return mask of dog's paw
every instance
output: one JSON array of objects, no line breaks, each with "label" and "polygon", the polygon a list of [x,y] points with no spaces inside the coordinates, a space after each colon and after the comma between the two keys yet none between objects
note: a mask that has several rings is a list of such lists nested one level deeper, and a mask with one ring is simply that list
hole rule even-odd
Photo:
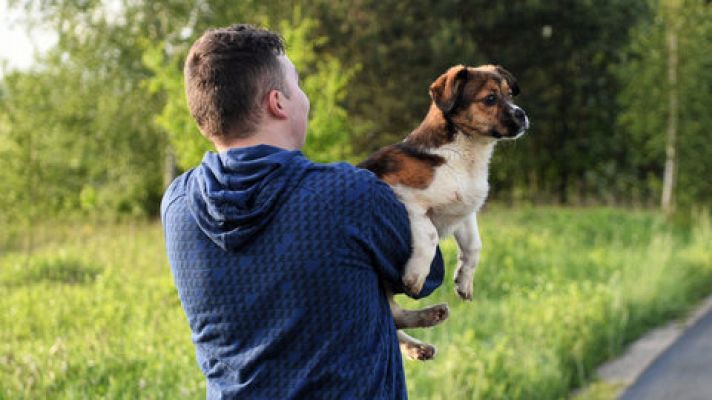
[{"label": "dog's paw", "polygon": [[434,326],[440,324],[449,317],[449,310],[447,304],[441,304],[422,309],[416,310],[399,310],[393,314],[397,329],[412,328],[425,328]]},{"label": "dog's paw", "polygon": [[412,360],[416,360],[423,361],[432,360],[435,356],[437,352],[436,348],[434,346],[424,343],[410,343],[405,346],[404,345],[402,349],[407,359]]},{"label": "dog's paw", "polygon": [[412,270],[407,272],[403,277],[403,283],[408,294],[412,296],[416,296],[421,292],[424,285],[427,277],[427,273],[423,273],[413,272]]},{"label": "dog's paw", "polygon": [[455,280],[455,290],[460,298],[466,301],[471,301],[473,297],[473,283],[471,279],[466,279],[462,276],[458,275]]},{"label": "dog's paw", "polygon": [[449,309],[447,305],[443,303],[422,310],[422,315],[421,313],[423,327],[431,327],[437,325],[441,323],[447,319],[449,315]]}]

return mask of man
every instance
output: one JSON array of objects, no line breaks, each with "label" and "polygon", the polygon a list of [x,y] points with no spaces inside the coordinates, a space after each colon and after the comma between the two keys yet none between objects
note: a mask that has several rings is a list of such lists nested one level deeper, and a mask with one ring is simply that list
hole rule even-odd
[{"label": "man", "polygon": [[[384,284],[401,293],[401,271],[410,254],[410,230],[406,212],[389,187],[367,172],[343,163],[326,165],[309,162],[299,150],[305,143],[309,101],[299,86],[297,72],[284,52],[282,40],[277,34],[245,25],[208,31],[193,44],[184,68],[188,106],[203,135],[212,141],[219,153],[206,153],[201,165],[176,178],[163,197],[161,209],[168,255],[176,286],[193,335],[198,363],[207,379],[207,398],[292,398],[375,399],[406,398],[403,369],[393,321],[384,292]],[[443,266],[439,252],[422,296],[431,292],[442,282]]]}]

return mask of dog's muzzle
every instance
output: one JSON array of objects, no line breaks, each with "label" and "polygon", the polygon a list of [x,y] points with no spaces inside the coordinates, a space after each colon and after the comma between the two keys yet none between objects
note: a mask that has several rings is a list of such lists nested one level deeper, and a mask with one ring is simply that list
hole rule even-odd
[{"label": "dog's muzzle", "polygon": [[530,123],[529,119],[524,110],[517,106],[513,106],[511,113],[513,118],[519,127],[518,131],[513,135],[515,138],[519,137],[525,133],[529,129]]}]

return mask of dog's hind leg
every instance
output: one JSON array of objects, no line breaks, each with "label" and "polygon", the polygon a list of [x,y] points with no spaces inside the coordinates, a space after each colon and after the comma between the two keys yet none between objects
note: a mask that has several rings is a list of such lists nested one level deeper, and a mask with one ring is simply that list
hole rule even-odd
[{"label": "dog's hind leg", "polygon": [[472,213],[455,229],[454,234],[459,250],[458,266],[456,270],[454,278],[455,282],[455,290],[462,299],[467,300],[472,300],[473,290],[473,282],[475,270],[479,262],[482,245],[477,225],[476,214]]},{"label": "dog's hind leg", "polygon": [[394,318],[397,329],[412,328],[422,328],[435,326],[448,318],[449,314],[447,304],[440,304],[417,310],[404,310],[395,302],[392,294],[387,292],[391,312]]},{"label": "dog's hind leg", "polygon": [[395,301],[392,293],[387,290],[386,295],[388,299],[391,311],[394,318],[400,347],[403,354],[410,360],[429,360],[433,358],[436,352],[435,347],[412,337],[403,332],[401,329],[406,328],[415,328],[432,327],[444,321],[448,316],[449,312],[446,304],[441,304],[418,310],[403,310]]},{"label": "dog's hind leg", "polygon": [[408,335],[400,329],[397,333],[400,346],[402,352],[409,360],[429,360],[433,359],[436,353],[436,348],[429,344],[423,342]]}]

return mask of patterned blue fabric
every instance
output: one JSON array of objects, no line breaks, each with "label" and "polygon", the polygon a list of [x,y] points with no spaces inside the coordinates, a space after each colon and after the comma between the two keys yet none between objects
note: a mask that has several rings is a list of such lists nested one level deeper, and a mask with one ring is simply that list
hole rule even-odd
[{"label": "patterned blue fabric", "polygon": [[[383,283],[402,293],[401,271],[410,254],[410,231],[406,212],[389,187],[368,172],[343,163],[323,165],[310,162],[299,152],[264,145],[206,154],[201,165],[177,178],[165,193],[161,207],[167,251],[176,286],[191,329],[197,360],[207,379],[207,398],[322,399],[390,399],[407,397],[402,362],[393,321],[383,289]],[[443,261],[439,250],[421,297],[429,294],[443,282]]]}]

